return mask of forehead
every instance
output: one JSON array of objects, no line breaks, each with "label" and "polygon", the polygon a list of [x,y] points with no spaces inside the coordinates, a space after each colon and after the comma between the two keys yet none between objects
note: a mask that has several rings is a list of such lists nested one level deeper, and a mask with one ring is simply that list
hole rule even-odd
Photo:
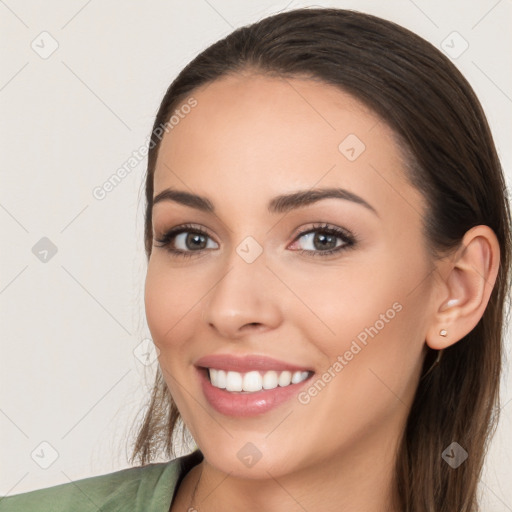
[{"label": "forehead", "polygon": [[240,205],[249,205],[259,195],[269,196],[293,190],[321,186],[342,186],[377,203],[393,201],[404,195],[417,202],[423,198],[407,182],[404,161],[391,129],[374,113],[351,95],[332,85],[310,79],[269,77],[256,74],[243,74],[225,77],[193,91],[191,95],[197,103],[163,138],[156,165],[154,179],[154,195],[168,187],[188,188],[224,200],[229,196]]}]

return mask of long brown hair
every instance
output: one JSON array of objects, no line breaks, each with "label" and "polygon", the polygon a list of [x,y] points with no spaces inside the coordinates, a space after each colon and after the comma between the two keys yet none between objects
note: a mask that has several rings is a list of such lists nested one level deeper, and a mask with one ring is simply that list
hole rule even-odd
[{"label": "long brown hair", "polygon": [[[157,113],[151,137],[146,182],[145,248],[149,259],[152,245],[152,218],[153,176],[161,138],[161,127],[170,120],[174,110],[197,88],[227,75],[252,70],[272,76],[310,78],[334,85],[351,94],[378,114],[393,130],[408,161],[407,177],[426,198],[428,214],[423,221],[425,239],[434,259],[459,247],[466,230],[482,224],[493,228],[500,245],[501,261],[496,283],[483,316],[475,328],[463,339],[446,349],[440,364],[420,381],[401,441],[396,463],[397,508],[403,511],[426,512],[473,512],[478,510],[477,489],[487,447],[498,420],[502,343],[510,276],[511,224],[503,174],[485,114],[470,85],[449,59],[431,44],[403,27],[377,17],[353,11],[330,8],[304,8],[277,14],[236,30],[201,53],[186,66],[168,88]],[[151,399],[134,445],[131,462],[149,463],[159,453],[171,458],[175,454],[173,446],[181,419],[158,367]],[[454,440],[469,453],[468,459],[456,469],[449,466],[440,455]],[[434,352],[430,351],[424,362],[424,372],[431,365]]]}]

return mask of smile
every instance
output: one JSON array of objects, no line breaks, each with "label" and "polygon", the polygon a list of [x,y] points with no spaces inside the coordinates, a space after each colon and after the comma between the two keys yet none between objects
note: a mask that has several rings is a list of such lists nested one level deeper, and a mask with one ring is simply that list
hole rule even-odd
[{"label": "smile", "polygon": [[280,360],[262,354],[237,354],[220,353],[204,356],[194,362],[197,377],[204,396],[209,405],[216,411],[226,416],[237,417],[248,417],[263,414],[287,403],[296,403],[292,400],[311,379],[315,372],[312,368],[296,362]]},{"label": "smile", "polygon": [[300,383],[307,379],[311,372],[305,371],[297,371],[293,372],[286,370],[280,372],[272,370],[264,372],[254,370],[246,373],[242,373],[235,371],[227,371],[220,369],[208,368],[208,373],[210,382],[214,387],[231,392],[245,392],[252,393],[264,390],[271,390],[280,387],[285,387],[294,384]]}]

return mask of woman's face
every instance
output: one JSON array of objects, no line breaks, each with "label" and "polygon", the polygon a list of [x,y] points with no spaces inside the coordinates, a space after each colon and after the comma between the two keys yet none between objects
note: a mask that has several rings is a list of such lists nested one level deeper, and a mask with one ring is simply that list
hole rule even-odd
[{"label": "woman's face", "polygon": [[[432,306],[434,275],[421,228],[426,205],[420,193],[408,183],[400,154],[389,128],[354,98],[332,86],[313,81],[241,75],[223,78],[193,92],[196,103],[163,138],[156,164],[154,190],[153,226],[155,242],[149,262],[145,294],[148,324],[157,348],[162,373],[184,420],[209,464],[224,472],[251,478],[268,478],[345,460],[390,460],[413,399],[419,376]],[[326,189],[345,189],[338,197],[312,196],[304,202],[277,198],[300,192],[308,195]],[[211,209],[197,207],[199,201],[185,203],[165,192],[170,189],[206,198]],[[186,224],[191,226],[159,243],[168,231]],[[219,370],[214,387],[204,366]],[[297,382],[288,386],[288,369]],[[240,384],[253,391],[239,392]]]}]

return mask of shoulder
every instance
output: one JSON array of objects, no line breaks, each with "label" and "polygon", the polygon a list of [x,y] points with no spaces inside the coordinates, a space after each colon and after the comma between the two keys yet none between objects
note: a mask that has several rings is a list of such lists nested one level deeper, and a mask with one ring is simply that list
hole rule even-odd
[{"label": "shoulder", "polygon": [[97,512],[101,510],[112,512],[121,511],[167,512],[176,487],[186,471],[201,459],[203,455],[197,452],[163,463],[155,463],[144,466],[129,468],[106,474],[87,478],[11,496],[0,497],[0,512]]}]

